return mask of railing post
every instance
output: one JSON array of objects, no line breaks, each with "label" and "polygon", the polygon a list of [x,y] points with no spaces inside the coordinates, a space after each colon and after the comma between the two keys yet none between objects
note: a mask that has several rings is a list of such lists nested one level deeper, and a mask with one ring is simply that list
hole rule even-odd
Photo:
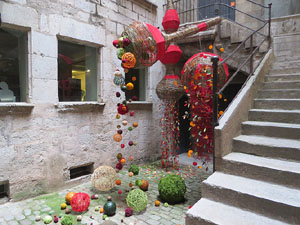
[{"label": "railing post", "polygon": [[270,3],[268,4],[269,8],[268,11],[269,11],[268,26],[268,47],[270,50],[271,46],[271,11],[272,3]]},{"label": "railing post", "polygon": [[215,133],[214,129],[218,124],[218,96],[217,92],[218,74],[218,67],[219,57],[217,56],[213,56],[211,59],[213,70],[213,109],[212,121],[213,131],[213,171],[215,171]]},{"label": "railing post", "polygon": [[250,60],[250,65],[249,67],[250,73],[251,76],[253,72],[253,35],[251,35],[250,38],[250,55],[251,53]]}]

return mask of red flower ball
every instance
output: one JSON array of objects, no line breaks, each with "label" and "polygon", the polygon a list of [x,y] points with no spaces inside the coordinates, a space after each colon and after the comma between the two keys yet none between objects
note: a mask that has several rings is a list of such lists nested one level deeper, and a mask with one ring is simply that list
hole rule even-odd
[{"label": "red flower ball", "polygon": [[120,190],[119,189],[118,194],[122,194],[122,190]]},{"label": "red flower ball", "polygon": [[197,166],[197,162],[193,162],[193,166]]},{"label": "red flower ball", "polygon": [[116,167],[118,170],[122,170],[123,166],[122,163],[118,163],[117,162]]},{"label": "red flower ball", "polygon": [[121,148],[125,148],[125,144],[121,144]]},{"label": "red flower ball", "polygon": [[122,130],[118,130],[117,132],[118,134],[122,134]]},{"label": "red flower ball", "polygon": [[117,107],[119,108],[117,109],[119,114],[124,115],[127,113],[128,113],[129,109],[127,105],[121,104]]},{"label": "red flower ball", "polygon": [[116,92],[116,97],[120,97],[121,96],[120,92]]},{"label": "red flower ball", "polygon": [[72,197],[70,204],[71,203],[72,210],[76,212],[83,212],[87,210],[89,206],[90,202],[90,198],[88,194],[86,193],[79,193],[81,192],[77,193]]},{"label": "red flower ball", "polygon": [[129,217],[132,216],[133,212],[133,209],[129,207],[128,206],[125,210],[125,217]]},{"label": "red flower ball", "polygon": [[135,112],[136,111],[131,111],[130,114],[130,116],[134,116]]},{"label": "red flower ball", "polygon": [[128,145],[131,146],[134,144],[133,141],[129,141]]},{"label": "red flower ball", "polygon": [[138,100],[137,96],[133,96],[132,99],[133,101],[137,101]]}]

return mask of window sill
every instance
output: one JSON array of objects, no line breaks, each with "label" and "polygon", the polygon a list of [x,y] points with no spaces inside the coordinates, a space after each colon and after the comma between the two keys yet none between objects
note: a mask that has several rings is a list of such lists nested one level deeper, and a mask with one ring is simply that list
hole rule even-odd
[{"label": "window sill", "polygon": [[14,103],[16,102],[11,103],[5,102],[7,103],[0,103],[0,114],[27,114],[31,113],[31,112],[34,107],[34,105],[33,104],[25,103],[19,102],[21,103]]},{"label": "window sill", "polygon": [[139,110],[152,110],[153,103],[152,102],[142,101],[132,101],[134,102],[129,102],[127,103],[130,109]]},{"label": "window sill", "polygon": [[55,105],[55,106],[59,112],[95,112],[100,111],[102,112],[105,105],[105,103],[93,102],[60,102],[56,104]]}]

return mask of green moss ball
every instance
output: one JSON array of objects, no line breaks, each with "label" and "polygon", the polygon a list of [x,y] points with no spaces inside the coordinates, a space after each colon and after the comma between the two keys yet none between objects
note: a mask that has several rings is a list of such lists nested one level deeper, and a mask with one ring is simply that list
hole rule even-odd
[{"label": "green moss ball", "polygon": [[135,189],[131,191],[130,191],[126,199],[127,205],[133,209],[133,211],[138,212],[143,211],[147,206],[148,201],[148,197],[147,197],[146,193],[139,189]]},{"label": "green moss ball", "polygon": [[138,165],[134,164],[132,164],[128,170],[128,172],[132,172],[134,175],[138,175],[139,173],[139,169]]},{"label": "green moss ball", "polygon": [[184,181],[180,176],[176,175],[168,174],[161,179],[158,185],[158,189],[159,191],[160,197],[169,203],[178,203],[184,200],[184,196],[186,191],[186,186]]},{"label": "green moss ball", "polygon": [[73,223],[73,221],[72,216],[68,215],[66,215],[62,218],[61,223],[63,225],[72,225]]}]

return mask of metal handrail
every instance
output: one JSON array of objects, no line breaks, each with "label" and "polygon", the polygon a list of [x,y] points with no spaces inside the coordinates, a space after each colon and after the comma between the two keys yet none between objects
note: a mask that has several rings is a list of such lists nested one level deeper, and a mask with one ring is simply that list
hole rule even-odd
[{"label": "metal handrail", "polygon": [[[226,57],[225,58],[222,62],[219,63],[219,65],[222,65],[223,64],[237,52],[245,43],[248,39],[260,30],[264,28],[267,23],[267,21],[265,24],[256,30],[252,33],[245,39],[244,40],[244,41],[240,43],[238,47],[237,46],[233,52],[232,52]],[[265,39],[267,36],[263,39],[265,40]]]}]

